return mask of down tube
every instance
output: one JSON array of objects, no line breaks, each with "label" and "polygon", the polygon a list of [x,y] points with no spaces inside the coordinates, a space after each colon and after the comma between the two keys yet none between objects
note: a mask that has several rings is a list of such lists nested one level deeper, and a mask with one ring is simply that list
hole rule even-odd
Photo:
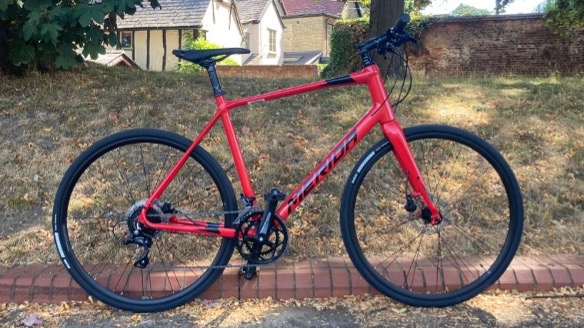
[{"label": "down tube", "polygon": [[278,209],[277,214],[285,221],[288,217],[302,202],[332,171],[342,160],[369,132],[378,121],[379,115],[369,115],[372,111],[370,110],[368,114],[363,117],[341,140],[334,148],[313,170],[283,203]]}]

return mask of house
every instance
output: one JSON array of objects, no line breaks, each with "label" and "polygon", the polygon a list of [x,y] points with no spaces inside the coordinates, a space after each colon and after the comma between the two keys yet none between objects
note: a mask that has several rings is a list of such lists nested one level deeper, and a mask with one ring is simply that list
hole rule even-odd
[{"label": "house", "polygon": [[251,53],[244,63],[246,65],[282,65],[284,59],[282,42],[283,42],[284,25],[279,12],[276,6],[275,0],[237,0],[236,4],[243,28],[244,36],[244,48],[250,49]]},{"label": "house", "polygon": [[358,1],[350,1],[342,2],[334,0],[278,0],[282,18],[286,28],[284,34],[284,51],[297,53],[302,52],[321,51],[324,56],[329,56],[330,52],[330,38],[334,22],[339,19],[357,18],[362,16],[362,11]]},{"label": "house", "polygon": [[97,59],[87,58],[84,61],[110,67],[118,66],[134,68],[139,68],[139,66],[123,52],[116,51],[112,52],[98,55]]},{"label": "house", "polygon": [[[236,6],[233,2],[222,0],[159,0],[162,9],[153,9],[149,6],[139,7],[134,15],[126,15],[123,20],[118,20],[119,39],[121,44],[120,48],[142,69],[162,71],[175,69],[179,60],[172,54],[172,50],[182,48],[184,34],[189,33],[196,38],[200,36],[211,42],[223,47],[242,47],[244,38],[243,30],[238,14]],[[246,58],[241,55],[234,55],[230,57],[241,65]]]}]

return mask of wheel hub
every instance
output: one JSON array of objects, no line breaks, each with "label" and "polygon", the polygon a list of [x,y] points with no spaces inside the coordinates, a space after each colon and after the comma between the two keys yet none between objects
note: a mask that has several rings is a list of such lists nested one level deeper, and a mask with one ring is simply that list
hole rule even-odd
[{"label": "wheel hub", "polygon": [[[129,236],[142,236],[157,237],[162,232],[151,228],[145,228],[137,222],[147,200],[143,199],[138,201],[130,207],[126,214],[126,218]],[[162,209],[166,204],[156,200],[153,205],[148,210],[147,217],[150,222],[159,223],[168,222],[168,219]]]},{"label": "wheel hub", "polygon": [[[446,227],[446,223],[451,221],[451,217],[448,210],[449,206],[443,199],[437,196],[430,195],[437,209],[439,209],[440,219],[438,223],[434,224],[432,222],[432,215],[429,209],[425,207],[418,211],[410,214],[410,222],[413,227],[417,230],[424,234],[429,235],[435,234],[442,229]],[[429,226],[434,227],[429,229]]]}]

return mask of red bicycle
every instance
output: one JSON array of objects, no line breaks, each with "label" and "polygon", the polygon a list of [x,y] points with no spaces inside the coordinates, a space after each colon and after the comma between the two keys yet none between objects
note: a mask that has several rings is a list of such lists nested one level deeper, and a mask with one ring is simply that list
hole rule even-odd
[{"label": "red bicycle", "polygon": [[[514,256],[520,242],[523,224],[522,196],[514,174],[502,156],[489,143],[470,133],[450,126],[430,125],[402,129],[395,116],[378,67],[371,61],[370,52],[389,53],[412,39],[403,31],[410,18],[406,14],[387,33],[357,45],[364,67],[362,71],[336,78],[230,101],[226,100],[216,72],[216,62],[232,54],[250,53],[248,49],[175,50],[174,55],[207,68],[218,110],[193,141],[172,133],[148,129],[131,130],[112,135],[92,145],[74,161],[61,182],[55,199],[53,221],[55,242],[62,262],[78,284],[97,299],[118,308],[139,312],[161,311],[184,304],[204,291],[219,277],[236,249],[243,259],[237,264],[246,278],[252,279],[258,266],[274,262],[284,254],[289,241],[285,220],[375,126],[381,128],[384,138],[366,152],[349,175],[341,200],[340,217],[342,237],[349,256],[359,272],[378,291],[401,302],[417,306],[436,307],[449,306],[472,298],[490,286],[502,275]],[[257,102],[277,99],[328,88],[363,84],[370,92],[372,106],[289,196],[274,188],[264,195],[263,209],[259,208],[230,115],[233,109]],[[243,192],[240,209],[233,188],[221,165],[199,145],[219,120],[223,126]]]}]

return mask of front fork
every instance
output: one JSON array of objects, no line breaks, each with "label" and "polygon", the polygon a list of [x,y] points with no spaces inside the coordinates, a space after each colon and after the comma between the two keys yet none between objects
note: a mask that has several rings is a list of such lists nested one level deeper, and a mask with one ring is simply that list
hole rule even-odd
[{"label": "front fork", "polygon": [[381,127],[384,135],[391,143],[393,147],[395,156],[413,191],[411,197],[423,200],[425,207],[422,211],[422,213],[429,210],[430,216],[429,224],[436,225],[442,222],[442,218],[437,208],[431,199],[418,167],[408,146],[404,133],[396,119],[382,124]]}]

